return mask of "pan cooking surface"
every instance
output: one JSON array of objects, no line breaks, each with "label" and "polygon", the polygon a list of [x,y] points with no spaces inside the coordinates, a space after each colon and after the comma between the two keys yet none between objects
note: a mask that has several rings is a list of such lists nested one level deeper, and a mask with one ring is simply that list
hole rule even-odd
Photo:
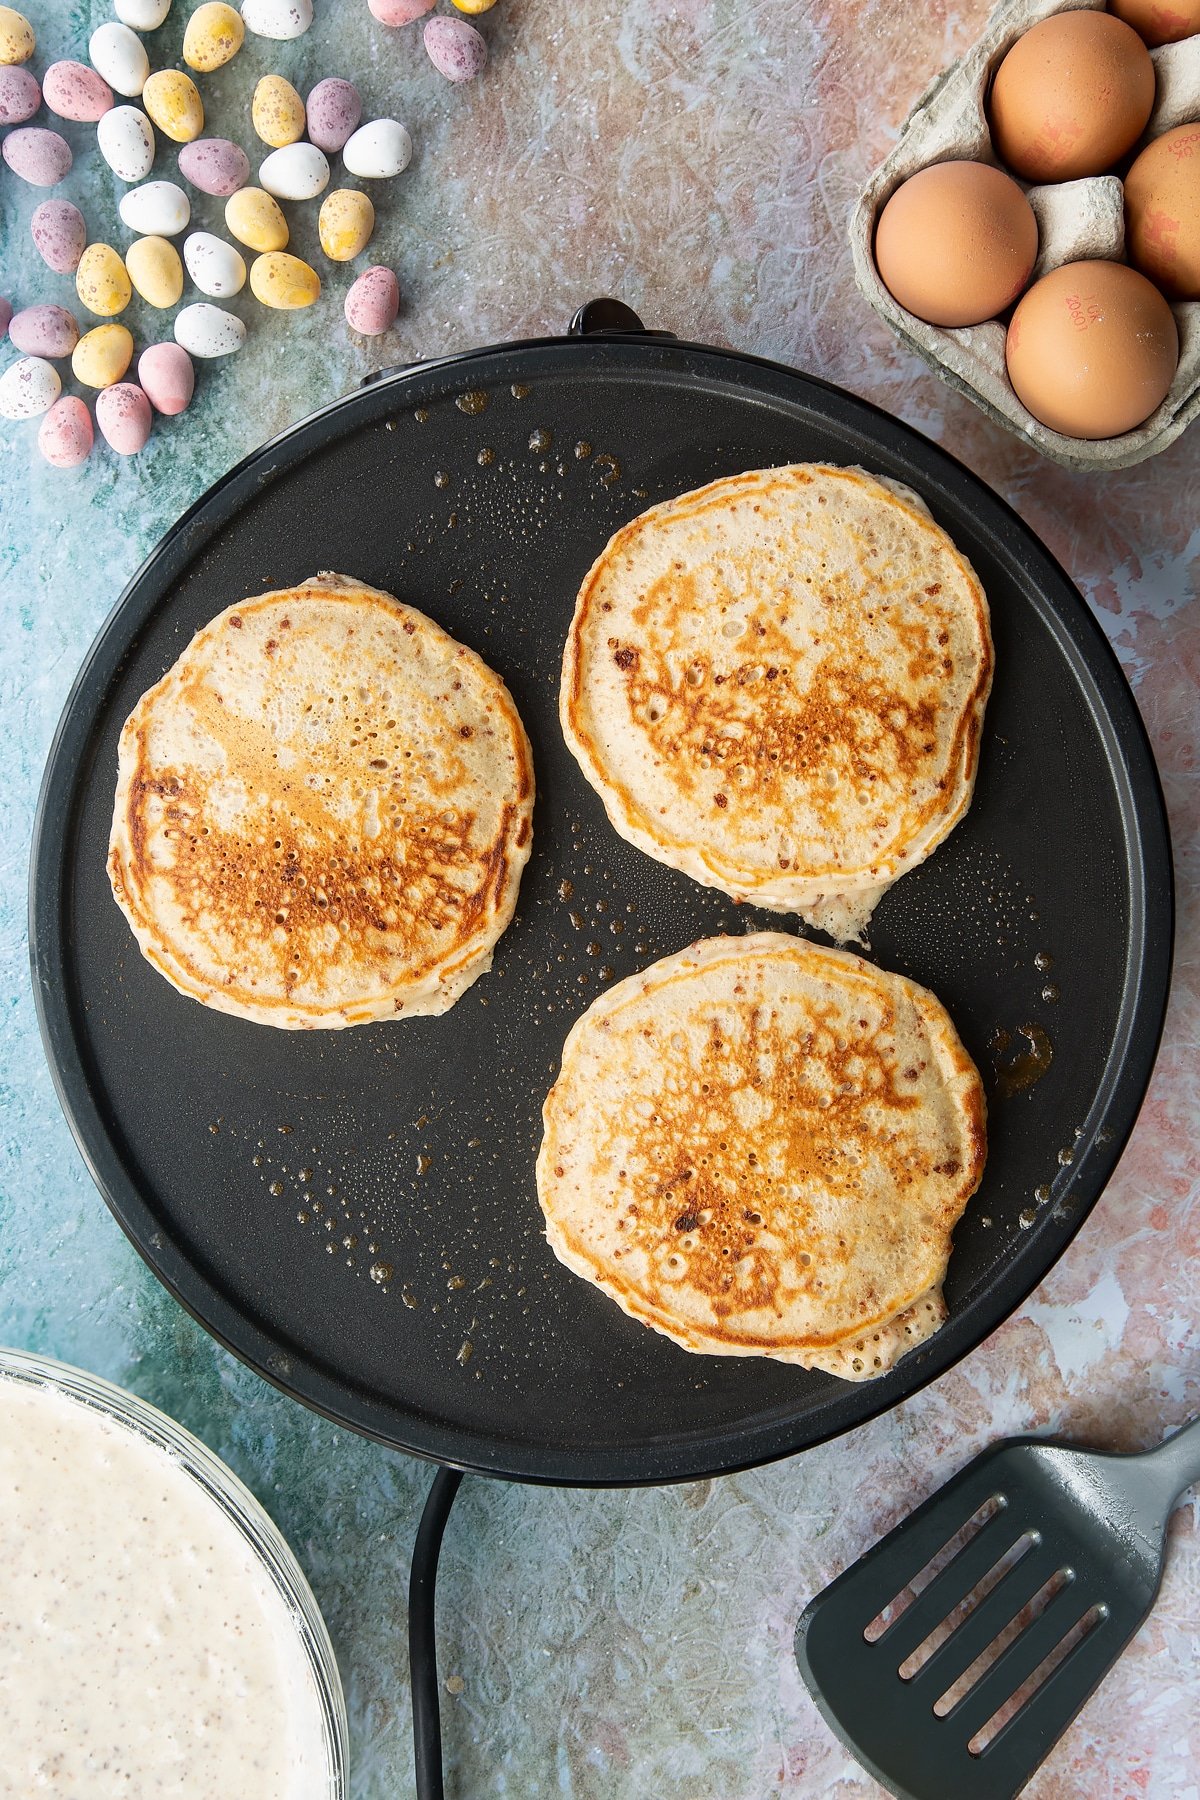
[{"label": "pan cooking surface", "polygon": [[[1134,705],[1097,628],[1064,576],[1009,511],[935,447],[850,397],[768,364],[668,343],[558,341],[480,353],[379,382],[305,423],[234,471],[170,535],[132,584],[81,673],[51,755],[35,847],[33,960],[47,1048],[73,1129],[112,1208],[158,1275],[225,1342],[285,1389],[350,1425],[417,1452],[521,1478],[603,1482],[664,1480],[726,1470],[797,1449],[867,1418],[945,1368],[1017,1305],[1059,1254],[1106,1180],[1141,1101],[1160,1027],[1169,963],[1171,877],[1158,788]],[[874,917],[872,956],[939,994],[986,1078],[991,1119],[987,1176],[957,1232],[946,1288],[952,1318],[930,1344],[866,1387],[753,1359],[692,1357],[633,1321],[558,1264],[543,1240],[533,1174],[542,1104],[570,1024],[603,987],[703,935],[795,926],[702,889],[617,839],[563,744],[555,714],[558,664],[579,581],[613,529],[649,504],[727,473],[795,459],[857,463],[915,486],[975,565],[991,602],[997,668],[974,807],[944,846],[889,894]],[[493,968],[446,1016],[319,1033],[282,1033],[219,1015],[179,996],[143,960],[108,890],[105,860],[121,722],[201,625],[229,603],[322,569],[342,570],[417,605],[482,654],[510,685],[532,740],[539,789],[532,860]]]}]

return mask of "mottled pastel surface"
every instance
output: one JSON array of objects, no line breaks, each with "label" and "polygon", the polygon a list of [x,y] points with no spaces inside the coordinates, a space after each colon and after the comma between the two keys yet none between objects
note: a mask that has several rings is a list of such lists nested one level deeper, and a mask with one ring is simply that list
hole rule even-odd
[{"label": "mottled pastel surface", "polygon": [[[929,79],[978,32],[986,5],[914,7],[894,0],[625,0],[613,7],[564,8],[544,0],[504,0],[481,21],[493,54],[484,79],[465,90],[446,86],[424,58],[417,26],[389,34],[358,0],[318,0],[314,31],[294,44],[253,40],[228,68],[201,79],[210,124],[252,151],[248,100],[259,75],[279,71],[304,92],[326,74],[353,78],[368,118],[392,112],[413,131],[413,167],[375,193],[380,227],[359,265],[333,271],[316,250],[316,205],[293,207],[294,247],[328,275],[320,303],[305,315],[266,315],[245,292],[230,304],[252,327],[242,355],[201,370],[191,411],[157,424],[148,450],[120,461],[101,444],[81,471],[54,472],[36,456],[36,422],[0,432],[3,780],[0,796],[0,940],[4,996],[0,1148],[0,1340],[52,1352],[124,1383],[182,1419],[232,1463],[289,1533],[329,1619],[352,1713],[353,1800],[396,1800],[412,1791],[405,1636],[407,1563],[428,1471],[318,1420],[267,1387],[212,1343],[148,1275],[95,1193],[59,1114],[35,1026],[24,943],[27,853],[41,764],[76,666],[127,577],[173,519],[242,453],[376,368],[486,341],[558,330],[591,294],[620,293],[653,325],[792,362],[868,396],[947,445],[1010,499],[1078,580],[1132,679],[1159,758],[1175,835],[1180,906],[1175,988],[1159,1065],[1145,1110],[1115,1179],[1057,1269],[1006,1327],[934,1387],[857,1433],[789,1463],[711,1484],[631,1494],[547,1491],[468,1481],[448,1531],[440,1593],[450,1794],[671,1800],[852,1800],[881,1792],[837,1746],[802,1690],[791,1652],[795,1618],[807,1598],[975,1450],[1005,1432],[1054,1429],[1115,1448],[1145,1447],[1200,1407],[1197,912],[1200,434],[1131,471],[1095,479],[1059,470],[1000,432],[901,349],[853,288],[844,226],[853,195]],[[1168,1572],[1154,1617],[1028,1790],[1035,1800],[1194,1800],[1200,1793],[1198,1512],[1194,1498],[1174,1516]],[[4,292],[17,305],[75,302],[71,277],[52,275],[32,250],[28,218],[42,194],[5,175],[0,191]],[[118,188],[87,126],[63,125],[77,158],[59,193],[83,206],[92,237],[127,243],[116,214]],[[352,340],[340,312],[348,279],[367,262],[392,262],[403,294],[399,324],[379,341]],[[29,3],[40,71],[56,58],[82,55],[104,5]],[[176,61],[188,7],[183,0],[150,45],[153,66]],[[137,302],[126,316],[141,346],[164,333]],[[219,202],[195,197],[194,224],[224,233]],[[174,174],[174,151],[162,143],[154,175]]]}]

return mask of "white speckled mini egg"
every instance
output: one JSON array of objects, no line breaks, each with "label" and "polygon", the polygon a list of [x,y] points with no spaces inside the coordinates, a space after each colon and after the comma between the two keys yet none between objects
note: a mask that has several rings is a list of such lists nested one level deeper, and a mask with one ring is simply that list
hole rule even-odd
[{"label": "white speckled mini egg", "polygon": [[165,22],[171,7],[171,0],[114,0],[114,11],[121,22],[132,29],[145,32],[155,30]]},{"label": "white speckled mini egg", "polygon": [[323,192],[330,179],[329,165],[324,153],[311,144],[296,143],[272,152],[260,166],[259,178],[262,188],[276,198],[295,201],[311,199]]},{"label": "white speckled mini egg", "polygon": [[132,189],[122,196],[119,205],[120,218],[128,229],[140,235],[166,237],[173,237],[186,228],[190,220],[190,202],[186,194],[177,184],[163,180],[154,180]]},{"label": "white speckled mini egg", "polygon": [[53,365],[43,358],[26,357],[12,364],[0,378],[0,416],[14,421],[38,417],[47,412],[58,398],[61,391],[61,380]]},{"label": "white speckled mini egg", "polygon": [[391,119],[379,119],[362,126],[352,134],[345,144],[342,152],[344,165],[350,173],[365,179],[387,179],[403,171],[411,160],[412,146],[410,134],[403,124]]},{"label": "white speckled mini egg", "polygon": [[125,105],[113,107],[97,123],[97,143],[106,162],[120,179],[129,182],[140,182],[148,175],[153,165],[155,150],[154,132],[149,120],[139,108]]},{"label": "white speckled mini egg", "polygon": [[149,440],[152,424],[152,412],[148,397],[137,383],[121,382],[106,388],[98,394],[95,403],[96,423],[111,448],[121,456],[137,454]]},{"label": "white speckled mini egg", "polygon": [[140,38],[125,24],[109,20],[93,32],[89,41],[89,57],[94,68],[117,93],[130,97],[139,96],[150,73],[148,54]]},{"label": "white speckled mini egg", "polygon": [[175,318],[174,331],[176,342],[191,355],[205,359],[218,358],[240,350],[245,341],[246,328],[242,320],[225,310],[207,303],[197,303],[182,309]]},{"label": "white speckled mini egg", "polygon": [[201,231],[190,234],[185,240],[183,248],[184,262],[192,282],[202,293],[215,298],[233,296],[244,286],[247,272],[245,261],[233,246],[213,234]]},{"label": "white speckled mini egg", "polygon": [[242,0],[241,13],[246,28],[256,35],[276,40],[294,39],[306,33],[313,21],[313,0]]}]

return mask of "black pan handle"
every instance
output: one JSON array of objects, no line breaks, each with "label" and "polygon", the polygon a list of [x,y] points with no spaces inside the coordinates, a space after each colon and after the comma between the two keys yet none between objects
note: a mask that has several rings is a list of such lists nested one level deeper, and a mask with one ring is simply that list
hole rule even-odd
[{"label": "black pan handle", "polygon": [[599,297],[584,304],[575,314],[568,327],[568,337],[610,336],[638,336],[672,340],[676,334],[668,331],[650,330],[644,326],[639,316],[626,303],[611,297]]}]

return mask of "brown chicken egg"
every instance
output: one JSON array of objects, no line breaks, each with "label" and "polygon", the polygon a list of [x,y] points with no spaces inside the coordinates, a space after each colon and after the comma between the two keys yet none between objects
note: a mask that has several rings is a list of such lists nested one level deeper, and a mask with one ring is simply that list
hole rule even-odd
[{"label": "brown chicken egg", "polygon": [[1071,11],[1051,15],[1022,35],[1008,51],[995,73],[987,108],[993,144],[999,159],[1017,175],[1033,183],[1065,181],[1103,173],[1131,149],[1145,128],[1155,97],[1155,73],[1146,45],[1129,25],[1105,12]]},{"label": "brown chicken egg", "polygon": [[1016,308],[1008,330],[1006,348],[1008,374],[1016,395],[1038,421],[1067,436],[1093,440],[1117,436],[1141,424],[1166,398],[1178,361],[1178,337],[1174,318],[1164,296],[1139,272],[1121,263],[1090,259],[1064,265],[1034,283]]},{"label": "brown chicken egg", "polygon": [[889,198],[877,222],[874,257],[881,277],[895,299],[918,318],[943,327],[964,327],[994,317],[1011,304],[1027,283],[1037,253],[1038,231],[1034,214],[1018,185],[999,169],[967,160],[933,164],[910,177]]},{"label": "brown chicken egg", "polygon": [[1149,47],[1156,47],[1200,33],[1200,0],[1109,0],[1109,11],[1132,27]]},{"label": "brown chicken egg", "polygon": [[1173,299],[1200,299],[1200,122],[1178,126],[1155,140],[1135,159],[1124,180],[1126,250],[1130,261]]}]

